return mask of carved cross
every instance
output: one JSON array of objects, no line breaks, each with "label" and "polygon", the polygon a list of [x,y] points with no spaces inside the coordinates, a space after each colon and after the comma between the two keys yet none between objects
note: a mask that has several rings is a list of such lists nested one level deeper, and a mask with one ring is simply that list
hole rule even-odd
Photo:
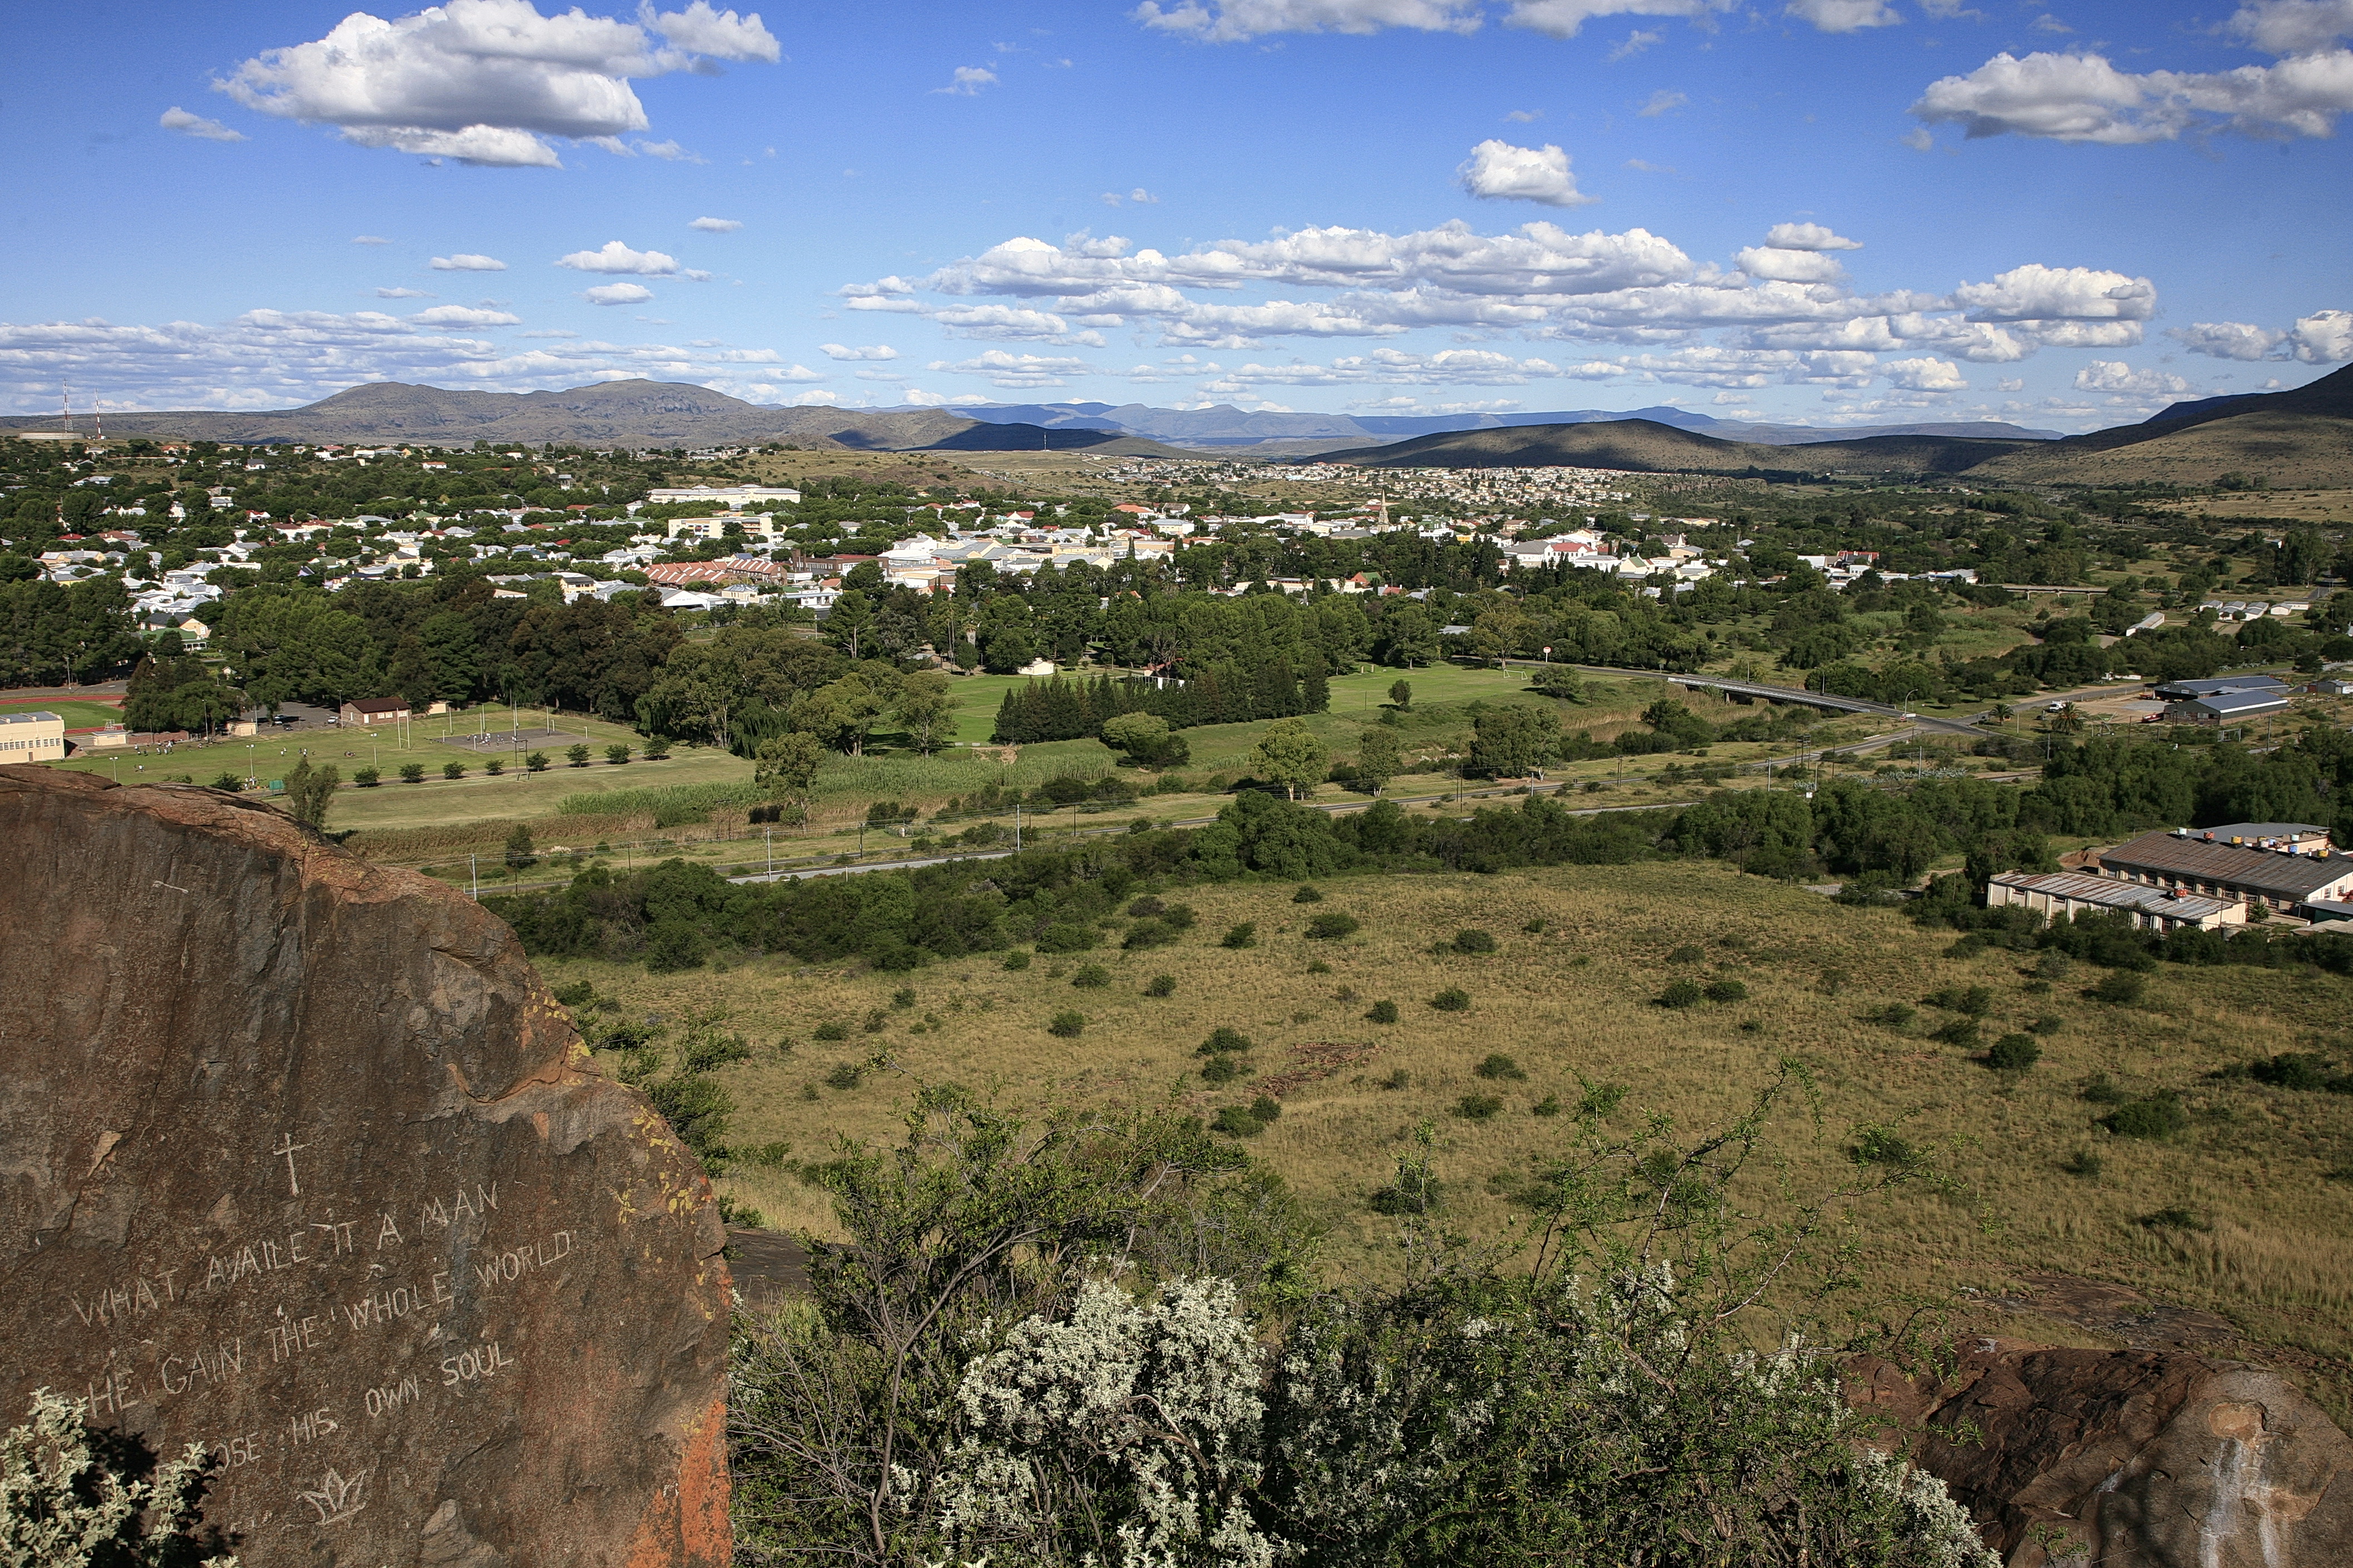
[{"label": "carved cross", "polygon": [[294,1144],[291,1140],[291,1132],[282,1134],[281,1146],[269,1152],[274,1155],[283,1156],[287,1160],[290,1194],[300,1195],[299,1182],[297,1178],[293,1155],[296,1152],[308,1149],[308,1144]]}]

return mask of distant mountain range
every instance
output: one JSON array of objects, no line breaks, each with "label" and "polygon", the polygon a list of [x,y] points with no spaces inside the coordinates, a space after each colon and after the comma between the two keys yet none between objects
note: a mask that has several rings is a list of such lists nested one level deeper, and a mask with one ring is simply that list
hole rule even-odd
[{"label": "distant mountain range", "polygon": [[1905,433],[1880,431],[1799,444],[1738,440],[1641,418],[1442,433],[1325,454],[1326,459],[1374,468],[1569,466],[1745,475],[1968,476],[1992,483],[2124,484],[2140,481],[2206,485],[2236,469],[2283,485],[2320,488],[2353,484],[2353,366],[2295,391],[2202,400],[2172,405],[2141,424],[2060,438],[1997,438],[1953,434],[1951,426]]},{"label": "distant mountain range", "polygon": [[[476,441],[681,448],[776,442],[881,452],[1085,451],[1110,456],[1321,456],[1375,467],[1562,465],[1739,474],[1970,475],[1996,482],[2131,482],[2134,478],[2200,485],[2236,469],[2295,486],[2353,484],[2353,367],[2297,390],[2177,403],[2144,423],[2073,437],[1996,422],[1932,423],[1833,429],[1724,421],[1674,408],[1403,416],[1248,412],[1227,405],[1192,411],[1084,403],[869,410],[758,405],[695,385],[629,379],[561,391],[508,394],[385,383],[359,385],[298,409],[251,413],[194,411],[108,416],[111,435],[261,443],[470,445]],[[55,416],[0,416],[0,433],[56,428]]]}]

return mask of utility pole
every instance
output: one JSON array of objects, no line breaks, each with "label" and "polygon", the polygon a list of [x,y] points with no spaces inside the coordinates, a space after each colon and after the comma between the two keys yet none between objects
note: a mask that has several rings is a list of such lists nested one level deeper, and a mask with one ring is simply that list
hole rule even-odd
[{"label": "utility pole", "polygon": [[479,878],[476,855],[469,853],[470,877],[472,884],[471,896],[474,901],[479,901]]},{"label": "utility pole", "polygon": [[1020,803],[1017,801],[1016,805],[1016,843],[1015,848],[1018,853],[1022,848],[1021,827],[1021,807]]},{"label": "utility pole", "polygon": [[766,845],[765,848],[768,876],[774,877],[773,836],[773,826],[765,829]]}]

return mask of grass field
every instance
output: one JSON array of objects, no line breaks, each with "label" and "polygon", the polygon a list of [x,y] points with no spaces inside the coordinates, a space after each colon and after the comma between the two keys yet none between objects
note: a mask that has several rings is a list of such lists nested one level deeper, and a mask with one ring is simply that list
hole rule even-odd
[{"label": "grass field", "polygon": [[[1557,1148],[1557,1123],[1531,1112],[1548,1095],[1574,1102],[1585,1079],[1629,1086],[1622,1119],[1663,1110],[1689,1135],[1723,1122],[1788,1054],[1812,1064],[1826,1100],[1820,1132],[1792,1118],[1778,1144],[1799,1189],[1825,1186],[1851,1169],[1857,1126],[1889,1125],[1927,1151],[1947,1184],[1910,1189],[1862,1232],[1862,1274],[1873,1300],[2010,1291],[2032,1269],[2110,1280],[2226,1315],[2253,1342],[2284,1349],[2337,1411],[2347,1409],[2353,1321],[2353,1098],[2209,1079],[2214,1069],[2286,1049],[2341,1047],[2347,983],[2329,977],[2232,968],[2159,972],[2143,1005],[2116,1008],[2087,998],[2099,970],[2038,983],[2013,952],[1945,958],[1951,934],[1919,931],[1892,910],[1846,908],[1718,865],[1670,865],[1332,881],[1320,905],[1294,904],[1290,887],[1213,887],[1182,894],[1200,913],[1197,931],[1176,949],[1038,959],[1023,973],[975,958],[898,976],[768,958],[667,977],[601,963],[549,964],[552,984],[588,977],[632,1018],[720,1010],[756,1045],[755,1059],[723,1070],[740,1107],[731,1142],[786,1142],[797,1159],[828,1159],[836,1137],[890,1140],[913,1079],[962,1081],[1017,1106],[1179,1101],[1207,1114],[1274,1086],[1283,1114],[1252,1145],[1288,1177],[1328,1234],[1332,1276],[1384,1270],[1394,1226],[1366,1205],[1418,1120],[1436,1122],[1449,1222],[1495,1237],[1515,1223],[1512,1188]],[[1900,1028],[1862,1021],[1878,1005],[1977,984],[1993,993],[1987,1040],[2046,1018],[2042,1063],[2021,1074],[1998,1074],[1928,1032],[1957,1015],[1928,1007]],[[2191,1124],[2167,1140],[2127,1140],[2103,1130],[2084,1089],[2103,1075],[2135,1096],[2169,1088],[2186,1096]],[[825,1227],[825,1205],[790,1173],[740,1167],[722,1186],[778,1224]],[[1195,1047],[1219,1025],[1250,1036],[1251,1077],[1218,1089],[1201,1081]],[[1669,1011],[1652,1001],[1676,976],[1743,981],[1749,999]],[[1989,1331],[2083,1342],[2081,1330],[1964,1307],[1962,1321]],[[1430,947],[1463,926],[1492,931],[1502,950],[1487,957],[1438,956]],[[1353,912],[1365,930],[1340,943],[1303,939],[1307,915]],[[875,1052],[891,1063],[849,1090],[828,1087],[828,1073]],[[1474,1068],[1497,1051],[1514,1058],[1525,1079],[1482,1079]],[[1245,919],[1258,923],[1258,947],[1227,951],[1218,936]],[[1075,1007],[1088,1021],[1074,1041],[1047,1034],[1050,1016]],[[1503,1100],[1492,1121],[1468,1120],[1456,1110],[1471,1093]],[[1072,989],[1072,973],[1089,961],[1110,972],[1106,989]],[[1436,1012],[1429,1001],[1448,985],[1471,994],[1468,1012]],[[1366,1018],[1386,998],[1403,1014],[1393,1026]],[[1142,994],[1159,973],[1177,982],[1165,1000]],[[2084,1152],[2101,1163],[2094,1175],[2065,1168]],[[827,1023],[849,1028],[837,1044],[814,1038]]]},{"label": "grass field", "polygon": [[115,724],[122,722],[122,710],[115,704],[79,700],[48,699],[45,700],[0,700],[0,714],[20,714],[33,712],[51,712],[61,716],[69,731]]}]

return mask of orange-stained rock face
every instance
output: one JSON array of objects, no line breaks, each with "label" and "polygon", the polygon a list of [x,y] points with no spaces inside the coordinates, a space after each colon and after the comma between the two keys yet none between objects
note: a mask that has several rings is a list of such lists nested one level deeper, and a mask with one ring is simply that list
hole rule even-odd
[{"label": "orange-stained rock face", "polygon": [[1851,1397],[1885,1411],[1915,1433],[1911,1455],[1968,1506],[2010,1568],[2338,1568],[2353,1562],[2353,1443],[2315,1405],[2277,1373],[2176,1351],[2044,1348],[1981,1340],[1941,1385],[1908,1381],[1883,1362],[1854,1365]]},{"label": "orange-stained rock face", "polygon": [[1,1300],[0,1419],[17,1423],[38,1386],[89,1400],[92,1419],[169,1452],[200,1441],[222,1461],[206,1510],[248,1565],[718,1568],[729,1560],[723,1394],[729,1287],[708,1181],[636,1091],[601,1078],[504,925],[437,882],[365,865],[267,810],[191,786],[121,787],[34,766],[0,767],[0,1246],[11,1288]]}]

